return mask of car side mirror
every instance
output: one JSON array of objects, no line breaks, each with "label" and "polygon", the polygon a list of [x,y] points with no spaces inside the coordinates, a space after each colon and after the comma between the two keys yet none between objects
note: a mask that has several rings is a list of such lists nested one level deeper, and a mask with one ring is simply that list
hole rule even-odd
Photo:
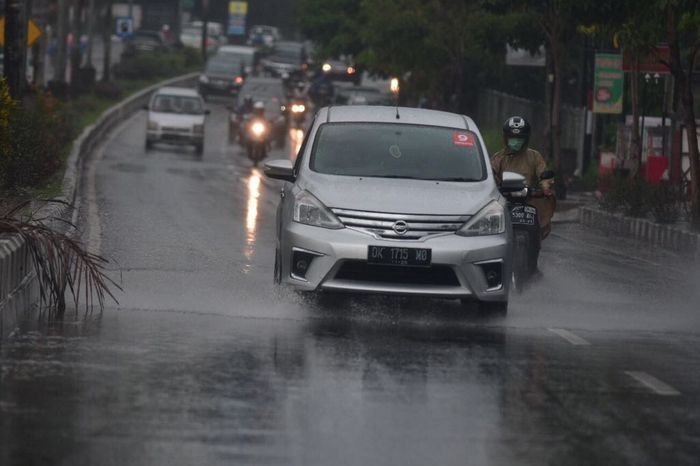
[{"label": "car side mirror", "polygon": [[205,109],[204,112],[205,115],[209,115],[211,114],[211,110],[209,109]]},{"label": "car side mirror", "polygon": [[149,110],[149,106],[148,104],[144,104],[142,107],[142,109],[147,111]]},{"label": "car side mirror", "polygon": [[502,182],[499,189],[502,193],[510,193],[522,191],[526,188],[526,178],[519,174],[512,172],[504,172],[502,176]]},{"label": "car side mirror", "polygon": [[277,160],[273,160],[265,163],[264,170],[265,175],[270,178],[277,179],[285,181],[294,182],[296,178],[294,172],[293,164],[290,160],[284,159]]}]

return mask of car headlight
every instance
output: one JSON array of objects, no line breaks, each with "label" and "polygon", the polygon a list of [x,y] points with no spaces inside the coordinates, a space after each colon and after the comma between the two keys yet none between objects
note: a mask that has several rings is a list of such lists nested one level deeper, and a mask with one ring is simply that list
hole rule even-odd
[{"label": "car headlight", "polygon": [[201,134],[204,133],[204,125],[202,124],[197,124],[193,126],[193,132],[197,134]]},{"label": "car headlight", "polygon": [[209,79],[206,75],[202,74],[201,76],[200,74],[199,80],[200,82],[205,84],[209,83]]},{"label": "car headlight", "polygon": [[154,121],[149,120],[147,125],[147,129],[157,131],[159,127],[158,123]]},{"label": "car headlight", "polygon": [[293,210],[293,221],[308,225],[331,229],[340,229],[344,228],[343,224],[339,221],[335,215],[308,191],[302,191],[295,195]]},{"label": "car headlight", "polygon": [[492,201],[467,222],[461,229],[455,233],[461,236],[480,236],[501,234],[505,232],[505,211],[503,206],[497,201]]}]

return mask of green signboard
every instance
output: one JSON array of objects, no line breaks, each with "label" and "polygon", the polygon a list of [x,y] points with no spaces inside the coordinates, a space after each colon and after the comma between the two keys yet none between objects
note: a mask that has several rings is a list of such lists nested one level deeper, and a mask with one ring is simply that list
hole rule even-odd
[{"label": "green signboard", "polygon": [[623,89],[624,81],[623,62],[622,55],[618,54],[595,54],[595,69],[593,103],[593,113],[621,114],[623,110]]}]

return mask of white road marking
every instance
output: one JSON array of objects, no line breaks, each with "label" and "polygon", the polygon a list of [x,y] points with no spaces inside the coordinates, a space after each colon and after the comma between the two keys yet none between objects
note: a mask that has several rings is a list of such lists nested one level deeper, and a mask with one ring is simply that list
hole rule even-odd
[{"label": "white road marking", "polygon": [[556,328],[548,328],[549,331],[559,336],[575,346],[590,346],[590,342],[575,334],[571,332],[564,329]]},{"label": "white road marking", "polygon": [[673,387],[645,372],[639,371],[625,371],[626,374],[658,395],[667,396],[679,396],[681,393]]}]

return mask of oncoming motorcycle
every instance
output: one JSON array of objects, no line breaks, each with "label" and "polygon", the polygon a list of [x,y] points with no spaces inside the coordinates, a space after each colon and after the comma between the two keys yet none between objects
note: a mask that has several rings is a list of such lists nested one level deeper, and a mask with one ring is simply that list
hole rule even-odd
[{"label": "oncoming motorcycle", "polygon": [[259,162],[266,158],[269,144],[270,126],[268,122],[263,118],[251,118],[247,123],[246,127],[245,142],[247,157],[253,162],[254,166],[258,166]]},{"label": "oncoming motorcycle", "polygon": [[[521,292],[523,288],[538,272],[538,260],[541,247],[541,241],[546,234],[544,235],[540,225],[538,210],[531,202],[535,199],[545,199],[554,205],[556,201],[553,195],[546,193],[538,187],[530,187],[526,186],[524,177],[516,173],[506,172],[503,176],[501,190],[508,203],[513,234],[512,287],[516,292]],[[541,181],[554,179],[554,172],[546,171],[540,177]]]}]

